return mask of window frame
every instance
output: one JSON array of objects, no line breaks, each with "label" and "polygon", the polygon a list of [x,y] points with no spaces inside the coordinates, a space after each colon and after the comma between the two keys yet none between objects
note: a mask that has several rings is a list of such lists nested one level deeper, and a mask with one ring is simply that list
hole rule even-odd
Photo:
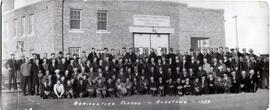
[{"label": "window frame", "polygon": [[16,19],[18,18],[14,19],[14,36],[11,38],[17,38],[18,36],[18,19]]},{"label": "window frame", "polygon": [[79,49],[79,53],[76,55],[80,56],[81,52],[81,47],[68,47],[68,51],[71,55],[72,53],[72,57],[74,53],[71,52],[71,49]]},{"label": "window frame", "polygon": [[30,36],[34,35],[35,32],[34,31],[35,18],[34,14],[30,14],[29,17],[29,28],[28,32]]},{"label": "window frame", "polygon": [[21,34],[20,32],[21,36],[21,37],[25,37],[26,33],[26,16],[22,16],[21,19],[21,32],[20,30]]},{"label": "window frame", "polygon": [[[205,49],[210,47],[210,38],[208,37],[191,37],[191,48],[195,49],[199,49],[200,50]],[[205,40],[206,42],[206,44],[202,44],[204,43]]]},{"label": "window frame", "polygon": [[[97,10],[97,32],[108,32],[109,31],[108,26],[109,22],[108,24],[109,19],[108,21],[109,11],[107,10]],[[102,13],[106,13],[106,28],[104,31],[103,29],[99,29],[99,22],[105,22],[103,20],[99,20],[99,14]]]},{"label": "window frame", "polygon": [[[70,11],[70,24],[69,22],[70,26],[70,30],[75,31],[81,31],[81,20],[82,22],[81,13],[82,9],[77,9],[71,8]],[[72,28],[72,21],[74,21],[77,20],[79,21],[79,29]],[[79,20],[77,19],[73,19],[72,15],[72,11],[78,11],[79,13]],[[75,14],[75,16],[76,16],[76,15]]]},{"label": "window frame", "polygon": [[6,21],[5,24],[5,41],[8,41],[10,35],[8,34],[10,33],[9,30],[10,32],[9,25],[9,21]]}]

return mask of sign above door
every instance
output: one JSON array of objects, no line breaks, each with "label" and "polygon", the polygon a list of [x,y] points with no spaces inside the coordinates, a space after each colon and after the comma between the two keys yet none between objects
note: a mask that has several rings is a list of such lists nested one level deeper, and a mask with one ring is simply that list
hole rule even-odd
[{"label": "sign above door", "polygon": [[162,27],[170,27],[170,17],[168,16],[164,16],[148,15],[134,15],[134,19],[133,21],[134,25],[141,26],[147,26]]}]

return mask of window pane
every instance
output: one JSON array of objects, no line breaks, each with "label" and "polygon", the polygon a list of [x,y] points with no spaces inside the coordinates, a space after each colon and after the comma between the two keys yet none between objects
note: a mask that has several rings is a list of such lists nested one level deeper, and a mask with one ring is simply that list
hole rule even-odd
[{"label": "window pane", "polygon": [[71,20],[80,20],[80,10],[71,10]]},{"label": "window pane", "polygon": [[80,29],[80,20],[71,20],[71,29]]},{"label": "window pane", "polygon": [[80,11],[77,11],[77,18],[79,21],[80,17]]},{"label": "window pane", "polygon": [[18,20],[16,18],[14,21],[14,37],[17,37],[18,34],[17,30],[18,32],[17,28],[18,30]]},{"label": "window pane", "polygon": [[108,26],[107,21],[107,13],[108,15],[107,11],[99,10],[97,14],[97,20],[98,18],[97,22],[98,20],[97,26],[98,24],[97,28],[98,26],[98,30],[107,30],[107,24]]},{"label": "window pane", "polygon": [[71,13],[70,18],[71,16],[70,21],[70,28],[73,29],[80,29],[80,10],[76,10],[75,9],[71,10],[71,11],[70,15]]},{"label": "window pane", "polygon": [[24,35],[25,33],[25,17],[22,17],[21,22],[21,35]]},{"label": "window pane", "polygon": [[106,22],[99,21],[98,24],[98,30],[107,30],[107,26],[106,28],[107,24]]},{"label": "window pane", "polygon": [[9,36],[9,23],[7,21],[5,24],[5,29],[6,33],[5,31],[6,35],[5,33],[5,39],[8,40]]},{"label": "window pane", "polygon": [[34,15],[30,15],[29,22],[29,34],[32,34],[33,33],[34,25]]},{"label": "window pane", "polygon": [[103,17],[102,20],[105,21],[107,20],[107,13],[103,13]]},{"label": "window pane", "polygon": [[101,22],[99,20],[98,25],[98,30],[99,30],[103,29],[101,27]]},{"label": "window pane", "polygon": [[80,55],[80,47],[70,47],[69,50],[69,54],[70,52],[73,56],[73,54]]}]

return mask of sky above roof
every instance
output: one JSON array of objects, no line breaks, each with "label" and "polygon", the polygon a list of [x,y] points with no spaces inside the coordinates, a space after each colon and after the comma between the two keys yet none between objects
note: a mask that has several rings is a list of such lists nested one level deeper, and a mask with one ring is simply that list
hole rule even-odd
[{"label": "sky above roof", "polygon": [[[195,0],[197,1],[191,0],[187,1],[169,0],[151,0],[154,1],[168,1],[184,3],[188,4],[188,6],[193,7],[198,7],[214,9],[224,9],[225,28],[226,46],[231,48],[235,48],[236,46],[236,29],[235,20],[232,16],[237,16],[237,21],[239,44],[239,48],[245,48],[249,49],[252,48],[256,54],[264,54],[269,53],[269,20],[268,22],[269,16],[269,8],[266,2],[252,1],[244,0],[246,1],[234,1],[214,0],[216,1],[210,0],[199,0],[201,1]],[[24,6],[27,5],[41,1],[47,1],[45,0],[15,0],[15,8],[19,8]],[[131,1],[143,1],[141,0],[128,0]],[[127,1],[125,0],[119,0],[122,1]]]}]

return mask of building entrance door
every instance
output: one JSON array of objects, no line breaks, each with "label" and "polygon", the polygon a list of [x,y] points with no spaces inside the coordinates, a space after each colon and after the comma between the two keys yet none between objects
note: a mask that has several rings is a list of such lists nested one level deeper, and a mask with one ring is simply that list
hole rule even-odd
[{"label": "building entrance door", "polygon": [[135,33],[137,34],[134,34],[134,48],[139,50],[142,54],[144,50],[145,52],[149,53],[151,48],[153,48],[159,55],[161,54],[161,50],[162,50],[166,53],[168,53],[169,45],[169,34],[147,34],[143,33],[139,34]]}]

